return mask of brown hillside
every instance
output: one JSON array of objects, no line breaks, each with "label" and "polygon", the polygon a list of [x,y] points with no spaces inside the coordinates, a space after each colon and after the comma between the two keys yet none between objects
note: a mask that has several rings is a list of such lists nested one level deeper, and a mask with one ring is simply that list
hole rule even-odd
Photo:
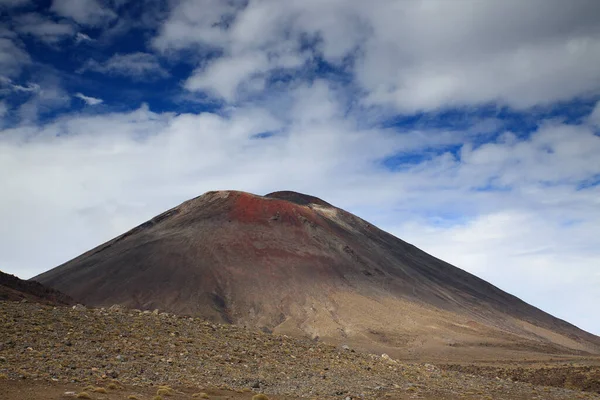
[{"label": "brown hillside", "polygon": [[453,358],[467,353],[478,358],[521,357],[524,352],[547,353],[598,353],[600,339],[546,313],[470,274],[432,256],[355,216],[317,198],[293,192],[276,192],[263,197],[236,191],[208,192],[166,212],[120,236],[34,279],[68,294],[80,302],[95,306],[118,304],[137,309],[159,309],[175,313],[202,316],[216,321],[258,327],[268,330],[346,343],[409,358],[416,357]]},{"label": "brown hillside", "polygon": [[26,300],[46,304],[69,305],[74,304],[74,300],[68,296],[54,289],[45,286],[35,281],[30,281],[22,280],[15,276],[0,271],[0,301],[17,301]]}]

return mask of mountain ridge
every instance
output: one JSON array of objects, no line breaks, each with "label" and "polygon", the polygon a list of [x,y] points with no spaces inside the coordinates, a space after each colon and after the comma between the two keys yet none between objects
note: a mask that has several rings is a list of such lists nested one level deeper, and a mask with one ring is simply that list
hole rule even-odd
[{"label": "mountain ridge", "polygon": [[44,304],[65,305],[70,305],[75,304],[73,299],[66,295],[54,289],[45,286],[38,282],[31,280],[23,280],[13,275],[0,271],[0,301],[31,301]]}]

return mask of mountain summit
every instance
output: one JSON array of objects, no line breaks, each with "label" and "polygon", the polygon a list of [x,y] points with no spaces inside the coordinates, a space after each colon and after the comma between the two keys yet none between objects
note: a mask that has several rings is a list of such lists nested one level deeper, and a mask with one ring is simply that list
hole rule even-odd
[{"label": "mountain summit", "polygon": [[361,219],[318,198],[290,191],[277,192],[262,196],[236,191],[213,191],[188,201],[155,217],[147,222],[33,279],[68,294],[78,301],[91,306],[108,306],[115,304],[141,309],[158,309],[174,313],[201,316],[215,321],[231,323],[272,331],[341,343],[376,351],[385,351],[398,357],[452,357],[475,351],[480,358],[510,357],[525,351],[551,353],[599,353],[600,339],[544,312],[468,273],[430,255]]}]

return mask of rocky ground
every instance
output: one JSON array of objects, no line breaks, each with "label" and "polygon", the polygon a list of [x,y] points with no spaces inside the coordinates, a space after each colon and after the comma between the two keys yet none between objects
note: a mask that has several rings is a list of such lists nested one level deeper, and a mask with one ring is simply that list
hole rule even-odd
[{"label": "rocky ground", "polygon": [[474,375],[472,371],[459,371],[430,364],[402,363],[381,355],[371,355],[318,342],[268,334],[228,325],[216,325],[199,319],[154,312],[143,312],[113,307],[109,309],[88,309],[82,306],[70,307],[56,307],[26,302],[0,302],[0,398],[11,400],[40,398],[55,399],[74,397],[84,391],[93,399],[152,399],[164,384],[175,388],[162,393],[163,398],[182,399],[205,393],[208,398],[250,399],[257,393],[264,393],[273,399],[313,398],[326,399],[384,398],[397,399],[575,399],[579,398],[600,399],[599,394],[560,387],[538,386],[525,382],[512,382],[512,376]]}]

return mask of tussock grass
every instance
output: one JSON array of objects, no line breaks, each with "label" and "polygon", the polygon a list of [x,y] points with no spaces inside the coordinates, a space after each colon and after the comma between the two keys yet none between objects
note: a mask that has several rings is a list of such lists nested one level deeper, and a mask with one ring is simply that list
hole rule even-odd
[{"label": "tussock grass", "polygon": [[81,392],[76,395],[77,400],[78,399],[91,399],[92,397],[86,392]]},{"label": "tussock grass", "polygon": [[159,388],[157,391],[157,396],[172,396],[173,394],[173,390],[170,388]]}]

